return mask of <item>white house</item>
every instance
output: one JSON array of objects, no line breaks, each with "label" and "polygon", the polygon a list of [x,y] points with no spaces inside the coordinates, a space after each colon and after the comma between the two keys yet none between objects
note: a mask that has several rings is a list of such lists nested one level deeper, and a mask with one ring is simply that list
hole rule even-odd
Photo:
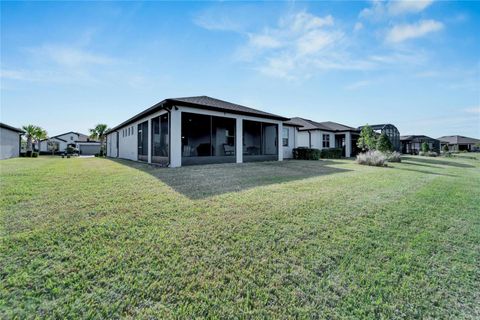
[{"label": "white house", "polygon": [[71,146],[76,149],[78,149],[80,154],[85,155],[93,155],[100,152],[100,142],[90,139],[87,135],[76,132],[68,132],[63,134],[57,135],[40,141],[39,146],[39,151],[43,153],[51,153],[52,151],[50,145],[54,144],[57,146],[55,148],[56,152],[65,152],[67,147]]},{"label": "white house", "polygon": [[204,96],[194,97],[167,99],[138,114],[108,131],[107,136],[107,156],[159,164],[172,167],[179,167],[183,165],[215,163],[239,163],[252,161],[283,160],[283,148],[277,141],[283,130],[283,123],[287,118],[236,104]]},{"label": "white house", "polygon": [[14,157],[18,157],[20,155],[21,143],[21,136],[24,132],[23,130],[10,126],[0,122],[0,159],[6,159]]},{"label": "white house", "polygon": [[[345,157],[350,157],[356,154],[356,142],[359,135],[359,131],[358,129],[341,124],[329,121],[325,122],[316,122],[311,120],[295,117],[284,123],[284,127],[291,126],[295,126],[296,130],[291,130],[296,133],[295,142],[295,147],[303,147],[319,149],[342,148],[344,158]],[[292,150],[289,147],[286,157],[291,157]]]},{"label": "white house", "polygon": [[[205,96],[165,99],[113,128],[107,132],[107,157],[119,158],[158,164],[171,167],[179,167],[183,165],[215,163],[238,163],[256,161],[276,160],[281,161],[285,158],[292,158],[292,149],[301,146],[323,149],[343,146],[345,156],[349,157],[352,152],[353,136],[359,134],[357,129],[331,122],[319,123],[299,118],[291,119],[244,106]],[[328,133],[328,144],[322,141]]]}]

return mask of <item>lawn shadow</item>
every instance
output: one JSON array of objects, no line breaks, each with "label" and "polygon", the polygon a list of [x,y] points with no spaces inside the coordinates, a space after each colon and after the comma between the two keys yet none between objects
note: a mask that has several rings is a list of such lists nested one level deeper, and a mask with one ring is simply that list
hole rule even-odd
[{"label": "lawn shadow", "polygon": [[475,166],[468,164],[451,161],[436,159],[430,159],[422,157],[405,157],[405,159],[410,161],[412,161],[408,163],[411,164],[411,162],[417,162],[425,164],[439,165],[456,167],[461,168],[475,168]]},{"label": "lawn shadow", "polygon": [[126,160],[110,159],[120,164],[125,165],[150,174],[163,182],[176,191],[191,199],[200,199],[231,192],[236,192],[257,187],[327,175],[350,171],[346,169],[331,167],[336,162],[329,160],[311,161],[291,160],[279,162],[280,161],[259,162],[236,164],[221,164],[186,166],[179,168],[162,168],[142,163]]},{"label": "lawn shadow", "polygon": [[[424,174],[428,174],[435,175],[451,177],[459,177],[456,175],[444,173],[441,173],[424,170],[410,168],[398,167],[394,167],[397,169],[407,171],[416,172]],[[413,164],[408,162],[405,164]],[[431,166],[434,168],[439,168],[437,167]]]}]

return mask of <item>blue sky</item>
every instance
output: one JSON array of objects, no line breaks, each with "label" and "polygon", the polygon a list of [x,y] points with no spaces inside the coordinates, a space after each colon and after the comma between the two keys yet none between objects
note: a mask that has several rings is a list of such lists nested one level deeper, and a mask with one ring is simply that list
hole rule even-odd
[{"label": "blue sky", "polygon": [[85,132],[99,122],[113,126],[165,98],[199,95],[207,95],[286,116],[299,116],[318,121],[334,121],[353,126],[388,122],[396,124],[402,134],[425,134],[435,137],[452,134],[480,137],[480,2],[471,1],[451,2],[439,1],[357,2],[182,2],[1,2],[1,121],[18,127],[31,123],[44,127],[51,136],[71,130]]}]

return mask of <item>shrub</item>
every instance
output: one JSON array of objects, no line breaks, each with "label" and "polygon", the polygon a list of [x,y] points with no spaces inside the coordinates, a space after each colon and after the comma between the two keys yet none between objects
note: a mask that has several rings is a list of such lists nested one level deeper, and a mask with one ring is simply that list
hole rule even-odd
[{"label": "shrub", "polygon": [[320,152],[320,158],[325,159],[338,159],[342,157],[343,148],[330,148],[328,149],[322,149]]},{"label": "shrub", "polygon": [[449,148],[447,144],[445,144],[442,149],[444,153],[445,152],[448,152],[449,150]]},{"label": "shrub", "polygon": [[38,156],[38,152],[33,152],[32,155],[33,158],[37,158]]},{"label": "shrub", "polygon": [[32,157],[32,153],[34,153],[30,150],[29,150],[27,151],[26,152],[26,157]]},{"label": "shrub", "polygon": [[374,150],[376,151],[368,151],[364,153],[360,153],[357,157],[356,162],[359,164],[373,166],[385,166],[386,164],[387,157],[382,152],[378,151]]},{"label": "shrub", "polygon": [[74,147],[70,146],[68,146],[67,145],[66,152],[68,155],[73,154],[74,150],[75,150]]},{"label": "shrub", "polygon": [[307,160],[318,160],[320,159],[320,155],[321,153],[319,149],[309,148],[304,147],[300,147],[298,148],[294,148],[292,152],[293,152],[293,155],[294,159]]},{"label": "shrub", "polygon": [[424,152],[426,151],[420,151],[419,154],[419,156],[433,157],[437,157],[438,155],[438,153],[430,151]]},{"label": "shrub", "polygon": [[427,142],[423,142],[421,145],[421,151],[425,153],[428,153],[429,150],[429,146]]},{"label": "shrub", "polygon": [[390,140],[386,134],[384,133],[382,133],[378,139],[376,145],[376,149],[382,152],[388,152],[393,151],[393,146]]},{"label": "shrub", "polygon": [[387,158],[387,162],[401,162],[401,155],[400,153],[395,151],[396,152],[389,152],[385,154]]},{"label": "shrub", "polygon": [[444,152],[443,155],[444,157],[448,157],[449,158],[453,157],[453,154],[452,153],[447,151],[448,152]]}]

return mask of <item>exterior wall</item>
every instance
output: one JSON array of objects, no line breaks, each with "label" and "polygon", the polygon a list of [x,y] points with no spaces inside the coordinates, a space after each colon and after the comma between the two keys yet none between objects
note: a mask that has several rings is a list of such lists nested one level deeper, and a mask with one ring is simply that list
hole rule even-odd
[{"label": "exterior wall", "polygon": [[309,132],[305,131],[298,131],[297,129],[297,139],[295,148],[296,147],[309,147]]},{"label": "exterior wall", "polygon": [[293,149],[296,148],[296,139],[297,129],[296,127],[284,125],[283,127],[289,129],[288,142],[288,146],[283,146],[283,131],[282,133],[280,141],[282,143],[283,149],[283,157],[284,159],[288,159],[293,158]]},{"label": "exterior wall", "polygon": [[92,155],[99,154],[101,149],[101,147],[100,143],[78,143],[79,151],[81,155]]},{"label": "exterior wall", "polygon": [[6,159],[14,157],[18,157],[20,152],[20,137],[19,133],[5,128],[0,128],[0,159]]}]

